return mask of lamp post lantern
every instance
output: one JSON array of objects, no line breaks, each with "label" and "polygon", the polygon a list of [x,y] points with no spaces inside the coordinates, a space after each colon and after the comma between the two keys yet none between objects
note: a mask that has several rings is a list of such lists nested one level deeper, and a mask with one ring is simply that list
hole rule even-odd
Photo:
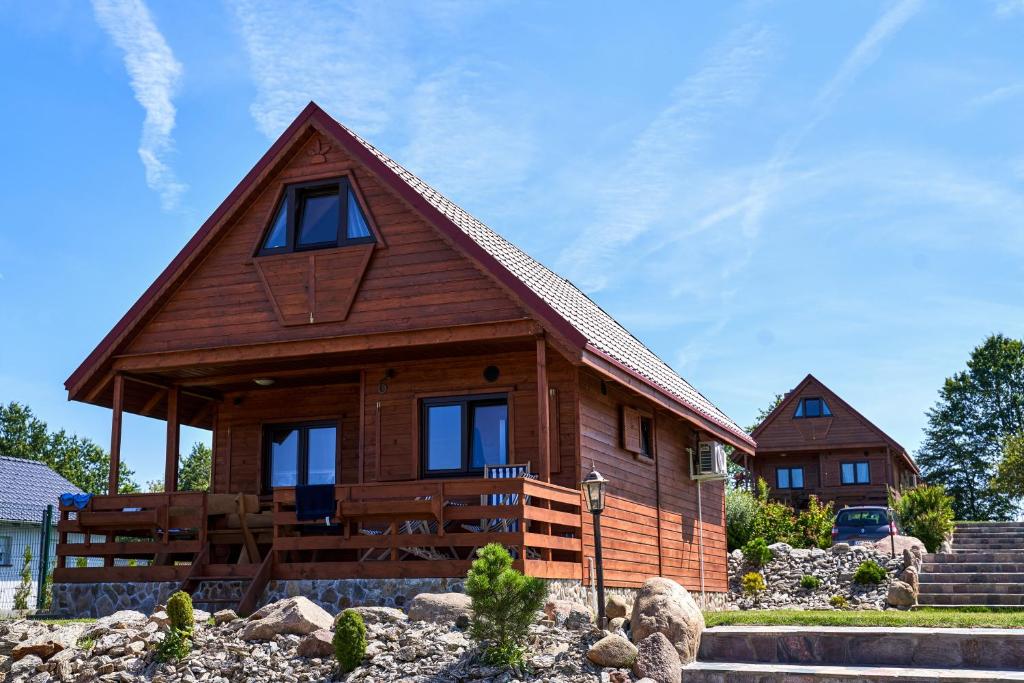
[{"label": "lamp post lantern", "polygon": [[602,549],[600,523],[600,515],[605,506],[605,496],[607,480],[594,468],[581,483],[588,510],[592,513],[594,530],[598,610],[598,626],[603,629],[606,625],[605,603],[603,579]]}]

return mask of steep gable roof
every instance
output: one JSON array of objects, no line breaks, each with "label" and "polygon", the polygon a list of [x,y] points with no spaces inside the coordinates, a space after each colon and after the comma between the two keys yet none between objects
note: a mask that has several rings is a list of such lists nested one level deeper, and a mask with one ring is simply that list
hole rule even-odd
[{"label": "steep gable roof", "polygon": [[[0,521],[23,522],[40,524],[47,505],[52,504],[56,510],[59,495],[63,493],[82,493],[79,489],[42,462],[8,456],[0,456]],[[58,520],[55,511],[52,520]]]},{"label": "steep gable roof", "polygon": [[157,297],[165,291],[190,259],[191,254],[207,242],[215,229],[294,136],[307,125],[315,125],[331,136],[425,218],[521,299],[530,310],[571,344],[609,359],[643,382],[690,409],[698,416],[725,431],[735,445],[748,449],[755,444],[747,433],[568,280],[557,275],[448,199],[372,145],[333,119],[312,101],[207,221],[157,280],[65,383],[69,391],[110,355],[112,348],[129,335]]},{"label": "steep gable roof", "polygon": [[[814,418],[822,420],[850,420],[854,422],[859,435],[868,435],[868,439],[857,437],[857,445],[875,444],[888,447],[896,454],[900,455],[915,472],[919,470],[907,450],[823,383],[809,373],[764,419],[750,434],[758,442],[757,453],[793,450],[792,441],[774,438],[775,434],[792,434],[793,430],[785,428],[793,426],[794,414],[798,400],[811,395],[820,396],[829,404],[832,413],[830,417]],[[826,449],[830,444],[828,435],[822,442],[812,445]],[[841,441],[832,441],[836,447],[851,445]]]}]

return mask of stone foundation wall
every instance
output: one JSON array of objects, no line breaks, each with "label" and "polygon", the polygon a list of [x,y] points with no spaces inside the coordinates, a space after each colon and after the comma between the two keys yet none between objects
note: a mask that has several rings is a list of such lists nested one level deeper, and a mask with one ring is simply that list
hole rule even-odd
[{"label": "stone foundation wall", "polygon": [[[422,579],[373,579],[271,580],[259,602],[260,606],[289,597],[302,595],[334,614],[350,606],[382,606],[402,608],[416,595],[422,593],[464,592],[464,579],[426,578]],[[149,614],[159,604],[163,604],[178,587],[177,582],[126,583],[89,583],[55,584],[53,588],[53,611],[70,616],[98,618],[120,610],[136,610]],[[567,600],[587,605],[595,614],[597,610],[596,589],[575,580],[547,580],[550,599]],[[194,594],[196,606],[202,606],[205,600],[238,599],[244,589],[240,581],[204,582]],[[725,593],[706,593],[704,609],[724,609],[727,597]],[[606,588],[606,596],[619,595],[633,602],[638,589]],[[694,600],[702,604],[700,593],[693,593]]]}]

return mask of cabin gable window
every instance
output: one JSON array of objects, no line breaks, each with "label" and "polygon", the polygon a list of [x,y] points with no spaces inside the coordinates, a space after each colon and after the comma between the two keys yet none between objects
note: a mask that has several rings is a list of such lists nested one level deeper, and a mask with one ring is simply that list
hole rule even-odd
[{"label": "cabin gable window", "polygon": [[376,242],[369,224],[349,179],[344,178],[295,184],[287,186],[274,212],[257,256],[268,255]]},{"label": "cabin gable window", "polygon": [[622,445],[624,449],[632,453],[637,457],[653,459],[655,455],[655,436],[653,414],[624,405],[621,410],[622,426]]},{"label": "cabin gable window", "polygon": [[827,403],[823,398],[817,397],[802,398],[798,403],[794,416],[796,418],[808,418],[827,417],[832,415],[831,411]]},{"label": "cabin gable window", "polygon": [[804,489],[804,469],[801,465],[797,467],[784,467],[776,468],[776,489]]},{"label": "cabin gable window", "polygon": [[431,398],[422,400],[420,420],[421,446],[421,467],[425,476],[456,476],[482,473],[485,465],[508,464],[509,442],[509,420],[508,397],[502,394],[460,397]]},{"label": "cabin gable window", "polygon": [[847,462],[841,463],[841,483],[845,485],[870,484],[870,469],[868,461],[857,461],[855,462]]},{"label": "cabin gable window", "polygon": [[336,468],[338,448],[338,428],[336,423],[324,421],[297,424],[267,425],[264,430],[264,462],[263,491],[268,492],[277,487],[289,487],[293,486],[336,483]]}]

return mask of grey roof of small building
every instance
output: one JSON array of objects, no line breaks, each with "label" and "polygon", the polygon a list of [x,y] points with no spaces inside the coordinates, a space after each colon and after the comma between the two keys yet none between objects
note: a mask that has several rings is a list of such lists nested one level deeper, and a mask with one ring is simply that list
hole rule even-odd
[{"label": "grey roof of small building", "polygon": [[60,494],[65,493],[81,493],[82,491],[42,462],[7,456],[0,456],[0,521],[41,523],[47,505],[54,505],[54,513],[53,520],[57,519],[56,511]]},{"label": "grey roof of small building", "polygon": [[754,443],[750,435],[613,318],[570,281],[554,272],[450,200],[364,139],[346,127],[347,131],[427,201],[528,287],[558,314],[583,335],[592,346],[663,389],[687,406],[749,443]]}]

